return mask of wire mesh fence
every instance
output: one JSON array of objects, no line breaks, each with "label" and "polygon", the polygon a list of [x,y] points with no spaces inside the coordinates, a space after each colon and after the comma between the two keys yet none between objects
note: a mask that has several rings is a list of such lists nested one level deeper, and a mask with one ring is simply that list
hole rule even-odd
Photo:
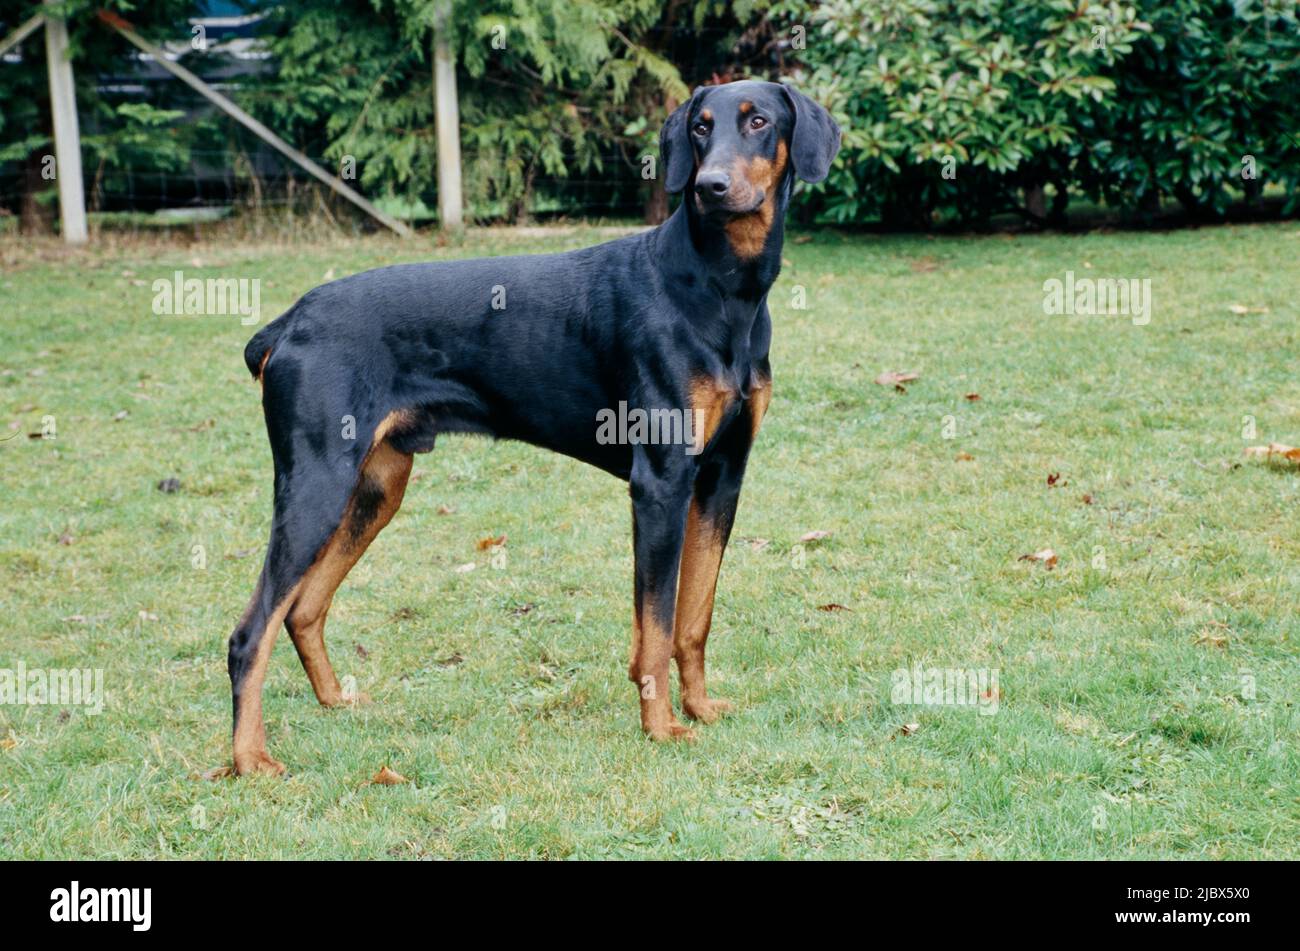
[{"label": "wire mesh fence", "polygon": [[[326,227],[354,234],[372,230],[378,225],[298,166],[253,144],[225,149],[191,149],[183,167],[173,170],[105,165],[88,160],[84,163],[86,200],[92,228],[133,231],[239,221],[249,230],[275,226]],[[602,170],[588,170],[569,176],[538,176],[533,179],[526,203],[507,216],[504,203],[470,204],[468,217],[475,221],[542,221],[564,218],[629,221],[644,220],[653,183],[640,180],[639,167],[616,152],[606,155]],[[16,231],[32,185],[25,182],[22,162],[0,163],[0,233]],[[368,195],[380,208],[417,227],[434,223],[436,218],[423,183],[413,183],[407,194]],[[57,203],[52,181],[37,182],[36,200],[44,212],[45,228],[52,222]],[[309,158],[327,171],[338,172],[338,160],[314,154]],[[347,184],[364,191],[355,180]]]},{"label": "wire mesh fence", "polygon": [[[241,220],[252,230],[307,222],[348,232],[372,231],[376,224],[347,202],[234,123],[215,123],[222,133],[213,140],[213,106],[158,68],[157,64],[132,53],[116,69],[93,76],[96,97],[109,111],[81,104],[85,195],[92,230],[142,231]],[[493,200],[467,193],[466,212],[470,221],[520,223],[564,218],[624,222],[655,220],[666,207],[663,196],[643,175],[642,154],[632,154],[627,142],[602,144],[598,162],[571,163],[567,173],[530,168],[523,195]],[[688,28],[652,27],[646,35],[680,68],[683,81],[693,86],[780,67],[780,48],[770,31],[746,32],[705,25]],[[275,60],[246,48],[258,23],[240,21],[227,37],[214,28],[211,50],[196,55],[181,41],[166,43],[167,52],[238,101],[256,94],[256,87],[241,84],[249,72],[275,71]],[[33,163],[44,156],[0,161],[0,234],[53,229],[58,216],[55,184],[34,174]],[[171,159],[146,151],[135,160],[116,142],[112,110],[122,103],[145,103],[180,114],[171,130],[182,145]],[[389,214],[417,227],[436,223],[436,185],[427,179],[369,187],[354,177],[346,182]],[[289,139],[323,169],[340,175],[339,158],[324,155],[325,142],[303,143]],[[40,57],[30,43],[6,55],[0,69],[22,69],[24,57]],[[474,154],[465,155],[466,177],[472,181]],[[471,89],[474,80],[462,76],[462,85]]]}]

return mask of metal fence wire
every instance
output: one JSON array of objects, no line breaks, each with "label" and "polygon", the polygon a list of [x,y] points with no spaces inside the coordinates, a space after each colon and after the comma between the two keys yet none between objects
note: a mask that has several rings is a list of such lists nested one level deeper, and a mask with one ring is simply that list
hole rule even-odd
[{"label": "metal fence wire", "polygon": [[[255,136],[220,116],[207,100],[175,79],[149,57],[132,52],[115,70],[79,80],[93,83],[98,108],[80,107],[86,201],[93,227],[129,230],[239,215],[324,216],[346,230],[369,230],[373,223]],[[563,175],[538,174],[530,180],[526,203],[468,201],[467,213],[478,221],[571,218],[643,221],[652,198],[652,184],[641,177],[640,158],[612,144],[601,150],[599,166]],[[207,29],[209,48],[198,58],[184,40],[164,44],[167,53],[238,101],[241,78],[276,68],[257,37],[261,15],[194,19]],[[688,84],[716,81],[748,66],[772,65],[771,47],[730,29],[706,26],[698,29],[673,28],[658,43],[667,43]],[[111,140],[115,131],[113,110],[123,103],[142,103],[182,113],[170,130],[183,145],[170,163],[160,154],[142,154],[134,162],[113,148],[96,148],[96,139]],[[12,230],[25,207],[31,213],[33,192],[48,221],[57,206],[53,184],[34,181],[31,166],[38,156],[0,161],[0,231]],[[434,220],[435,188],[431,181],[410,181],[390,195],[369,194],[361,181],[347,183],[395,216],[418,225]],[[30,38],[0,58],[0,69],[32,68],[31,58],[44,59],[39,43]],[[324,169],[338,172],[338,160],[313,153],[308,156]],[[726,61],[717,60],[717,49],[730,50]],[[462,77],[463,88],[475,81]]]}]

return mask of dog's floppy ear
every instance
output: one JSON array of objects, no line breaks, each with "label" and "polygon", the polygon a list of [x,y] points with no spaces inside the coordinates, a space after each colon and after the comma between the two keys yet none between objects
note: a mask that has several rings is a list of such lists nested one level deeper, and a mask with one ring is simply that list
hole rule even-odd
[{"label": "dog's floppy ear", "polygon": [[816,183],[824,180],[839,149],[841,137],[840,129],[825,108],[789,86],[781,86],[795,118],[790,151],[793,167],[797,176],[805,182]]},{"label": "dog's floppy ear", "polygon": [[690,139],[688,121],[692,106],[699,94],[698,90],[668,117],[660,132],[660,148],[665,190],[670,195],[679,193],[686,187],[694,167],[694,153]]}]

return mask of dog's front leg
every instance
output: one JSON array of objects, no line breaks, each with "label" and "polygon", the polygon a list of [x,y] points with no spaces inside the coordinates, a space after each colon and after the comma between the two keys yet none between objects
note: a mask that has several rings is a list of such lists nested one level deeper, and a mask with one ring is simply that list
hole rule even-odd
[{"label": "dog's front leg", "polygon": [[692,739],[695,734],[676,719],[671,705],[669,672],[674,650],[674,623],[677,583],[687,515],[692,496],[693,473],[686,463],[660,458],[649,460],[642,449],[659,447],[637,447],[630,486],[632,500],[635,573],[633,644],[629,676],[639,689],[642,729],[655,740]]},{"label": "dog's front leg", "polygon": [[675,643],[675,654],[681,682],[681,705],[686,716],[709,724],[733,708],[729,701],[708,696],[705,684],[705,647],[710,631],[719,571],[735,517],[749,453],[770,397],[770,379],[765,364],[754,379],[751,393],[735,423],[720,434],[708,457],[702,461],[687,522],[678,589]]}]

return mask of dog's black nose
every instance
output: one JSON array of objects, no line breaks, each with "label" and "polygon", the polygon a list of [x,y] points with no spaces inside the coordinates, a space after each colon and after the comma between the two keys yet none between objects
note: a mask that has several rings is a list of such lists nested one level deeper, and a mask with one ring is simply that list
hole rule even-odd
[{"label": "dog's black nose", "polygon": [[701,198],[716,200],[725,196],[730,186],[730,176],[723,170],[706,170],[698,173],[696,178],[695,187],[696,192]]}]

